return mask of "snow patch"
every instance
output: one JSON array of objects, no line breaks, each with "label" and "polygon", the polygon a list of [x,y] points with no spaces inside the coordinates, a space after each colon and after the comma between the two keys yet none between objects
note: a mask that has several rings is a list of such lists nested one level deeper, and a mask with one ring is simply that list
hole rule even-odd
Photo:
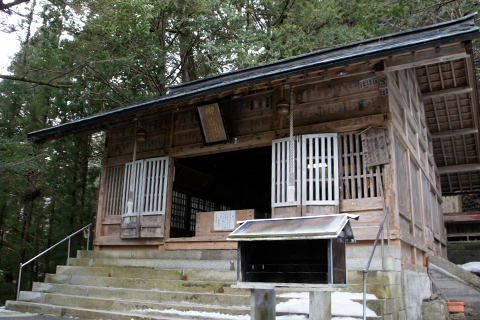
[{"label": "snow patch", "polygon": [[468,262],[470,263],[466,263],[461,265],[458,265],[465,270],[471,272],[476,273],[480,273],[480,262]]},{"label": "snow patch", "polygon": [[308,314],[309,312],[309,300],[308,298],[306,299],[291,299],[285,302],[277,303],[276,307],[276,311],[278,312],[282,312]]},{"label": "snow patch", "polygon": [[[359,317],[363,316],[363,305],[360,303],[352,301],[351,299],[363,299],[363,293],[338,292],[334,292],[332,295],[332,315],[338,316]],[[375,317],[377,316],[375,312],[367,307],[366,310],[366,317]],[[369,299],[367,294],[367,300]],[[378,298],[373,295],[376,299]]]},{"label": "snow patch", "polygon": [[180,315],[180,316],[205,317],[215,318],[229,320],[250,320],[250,315],[232,315],[222,314],[218,312],[211,312],[189,311],[181,311],[173,309],[162,310],[150,309],[143,309],[141,310],[132,310],[133,312],[144,313],[166,313]]}]

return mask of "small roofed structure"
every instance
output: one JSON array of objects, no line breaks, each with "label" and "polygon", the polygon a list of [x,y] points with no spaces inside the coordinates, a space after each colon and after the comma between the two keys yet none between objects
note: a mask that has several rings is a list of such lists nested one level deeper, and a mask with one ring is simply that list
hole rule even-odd
[{"label": "small roofed structure", "polygon": [[[237,287],[256,288],[296,287],[309,287],[325,288],[335,286],[347,286],[346,257],[346,242],[353,243],[355,239],[349,222],[349,218],[358,219],[358,216],[343,214],[296,218],[291,218],[256,220],[249,220],[244,223],[228,236],[228,240],[238,241],[239,260],[237,261],[238,271]],[[308,284],[307,286],[299,286],[299,283]]]}]

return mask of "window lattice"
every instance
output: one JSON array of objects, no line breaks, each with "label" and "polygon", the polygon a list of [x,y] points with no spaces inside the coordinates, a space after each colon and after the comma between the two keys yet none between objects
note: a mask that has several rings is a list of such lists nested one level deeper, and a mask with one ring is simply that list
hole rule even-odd
[{"label": "window lattice", "polygon": [[187,199],[187,195],[184,193],[176,191],[173,191],[172,205],[171,218],[171,227],[179,229],[185,229],[186,219]]}]

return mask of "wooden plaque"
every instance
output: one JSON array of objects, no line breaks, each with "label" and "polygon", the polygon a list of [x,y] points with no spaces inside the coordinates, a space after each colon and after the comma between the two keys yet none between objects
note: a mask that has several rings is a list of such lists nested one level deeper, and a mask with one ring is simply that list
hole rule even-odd
[{"label": "wooden plaque", "polygon": [[389,163],[389,157],[385,135],[385,129],[381,128],[370,128],[361,134],[362,143],[364,159],[364,166],[367,167],[383,164]]},{"label": "wooden plaque", "polygon": [[220,142],[224,141],[228,139],[223,120],[220,109],[218,103],[214,103],[207,105],[198,107],[198,112],[201,123],[201,125],[206,143],[213,143]]}]

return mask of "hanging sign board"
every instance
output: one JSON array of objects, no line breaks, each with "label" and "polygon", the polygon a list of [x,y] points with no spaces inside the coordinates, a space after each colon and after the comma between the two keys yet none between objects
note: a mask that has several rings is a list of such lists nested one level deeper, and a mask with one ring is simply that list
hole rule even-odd
[{"label": "hanging sign board", "polygon": [[389,163],[389,158],[385,134],[385,129],[381,128],[370,128],[363,132],[361,135],[363,151],[364,166],[367,167],[383,164]]},{"label": "hanging sign board", "polygon": [[227,134],[225,128],[224,122],[222,116],[218,103],[213,103],[205,106],[201,106],[197,108],[206,144],[220,142],[228,140]]},{"label": "hanging sign board", "polygon": [[214,229],[215,231],[226,230],[234,230],[235,228],[235,212],[234,210],[232,211],[216,211],[214,215]]}]

